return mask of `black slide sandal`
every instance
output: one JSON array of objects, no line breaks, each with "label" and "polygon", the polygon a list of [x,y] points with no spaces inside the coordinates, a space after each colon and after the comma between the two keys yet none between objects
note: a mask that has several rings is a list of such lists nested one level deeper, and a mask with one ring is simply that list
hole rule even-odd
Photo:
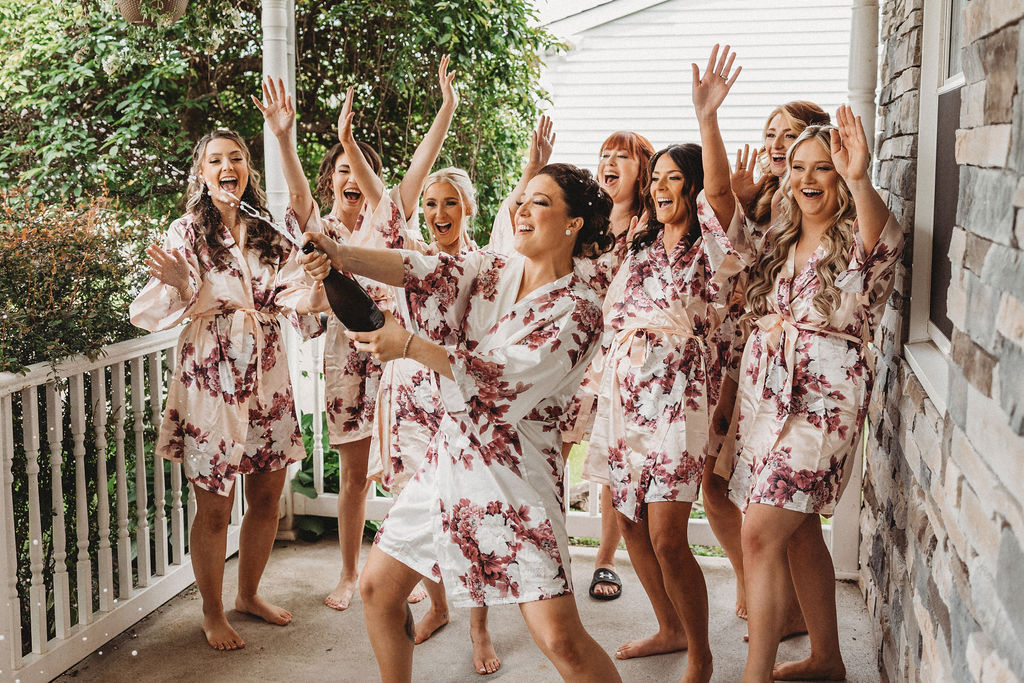
[{"label": "black slide sandal", "polygon": [[[622,595],[622,583],[620,578],[613,570],[606,568],[598,568],[594,572],[592,581],[589,590],[589,595],[594,599],[607,601],[616,599]],[[602,594],[594,592],[598,583],[606,583],[614,585],[618,587],[618,591],[611,594]]]}]

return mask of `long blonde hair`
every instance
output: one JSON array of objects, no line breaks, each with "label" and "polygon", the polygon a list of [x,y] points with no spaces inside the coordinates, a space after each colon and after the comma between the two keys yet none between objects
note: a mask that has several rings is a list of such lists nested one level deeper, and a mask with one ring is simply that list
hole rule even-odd
[{"label": "long blonde hair", "polygon": [[465,170],[455,167],[446,167],[432,173],[425,179],[421,196],[425,196],[427,189],[432,185],[438,183],[447,183],[455,189],[461,200],[464,214],[461,227],[460,240],[463,246],[472,248],[475,243],[472,239],[470,224],[478,209],[475,189],[469,176]]},{"label": "long blonde hair", "polygon": [[[801,234],[802,214],[794,198],[790,178],[793,157],[800,144],[812,141],[822,146],[831,156],[830,135],[833,126],[808,126],[788,150],[787,157],[788,171],[781,184],[782,194],[779,219],[766,237],[770,248],[762,252],[746,292],[748,311],[744,319],[755,319],[769,313],[768,299],[773,293],[776,279],[788,257],[790,247],[795,244]],[[856,207],[848,187],[840,175],[838,179],[838,208],[821,240],[825,250],[824,256],[817,262],[814,269],[821,286],[813,301],[814,307],[827,321],[841,300],[834,280],[849,265],[850,249],[854,241],[854,223],[856,219]]]}]

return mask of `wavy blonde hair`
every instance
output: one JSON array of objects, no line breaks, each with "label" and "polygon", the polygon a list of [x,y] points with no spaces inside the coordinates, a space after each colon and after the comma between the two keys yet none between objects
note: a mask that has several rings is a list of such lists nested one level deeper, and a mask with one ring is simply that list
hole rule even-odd
[{"label": "wavy blonde hair", "polygon": [[455,189],[459,196],[463,206],[464,215],[461,228],[460,239],[465,246],[470,246],[472,241],[470,225],[473,217],[477,214],[478,209],[475,189],[469,176],[465,170],[455,167],[446,167],[434,172],[426,177],[420,197],[425,196],[426,191],[431,186],[438,183],[447,183]]},{"label": "wavy blonde hair", "polygon": [[[802,213],[794,198],[790,178],[795,151],[805,142],[817,143],[831,155],[830,132],[835,127],[828,125],[807,127],[790,148],[787,154],[787,173],[781,184],[782,194],[779,219],[766,237],[770,246],[762,252],[746,292],[748,312],[743,318],[750,321],[769,313],[768,300],[774,290],[776,280],[788,256],[790,248],[799,239],[802,229]],[[838,179],[838,208],[821,239],[826,254],[816,263],[814,271],[822,287],[813,299],[813,306],[827,321],[840,302],[839,290],[834,280],[849,265],[850,249],[854,241],[854,223],[856,219],[856,207],[848,187],[840,175]]]}]

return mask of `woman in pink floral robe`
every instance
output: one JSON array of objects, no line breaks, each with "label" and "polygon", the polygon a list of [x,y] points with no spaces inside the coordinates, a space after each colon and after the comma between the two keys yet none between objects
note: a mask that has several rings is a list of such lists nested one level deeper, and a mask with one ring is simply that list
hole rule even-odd
[{"label": "woman in pink floral robe", "polygon": [[[185,320],[156,447],[159,456],[182,463],[198,507],[190,532],[192,565],[203,601],[203,629],[210,646],[224,651],[244,647],[244,641],[226,620],[221,596],[228,522],[233,504],[233,485],[239,474],[246,474],[245,495],[248,503],[241,531],[236,609],[282,626],[290,623],[291,613],[262,599],[256,591],[275,538],[279,503],[288,464],[304,457],[277,316],[284,315],[305,335],[320,333],[318,318],[303,314],[317,305],[296,258],[297,250],[270,227],[262,193],[245,144],[234,131],[217,131],[200,139],[194,150],[187,198],[188,214],[171,224],[162,248],[152,244],[147,250],[152,278],[130,307],[132,323],[151,331],[171,328]],[[239,214],[238,196],[266,218],[260,220]],[[288,211],[285,228],[297,238],[301,233],[295,213]]]},{"label": "woman in pink floral robe", "polygon": [[[585,171],[553,164],[529,182],[526,202],[516,214],[516,256],[506,257],[480,250],[456,257],[359,250],[343,247],[314,236],[336,265],[405,289],[414,330],[408,333],[390,317],[382,331],[350,334],[361,347],[384,359],[409,356],[438,372],[445,412],[424,463],[399,497],[382,527],[361,581],[368,630],[384,680],[411,680],[413,645],[402,629],[403,619],[411,631],[411,616],[403,597],[420,577],[443,577],[451,600],[464,606],[518,603],[536,641],[565,678],[619,680],[611,660],[583,628],[573,601],[562,492],[563,467],[558,427],[600,335],[601,319],[595,293],[573,273],[572,256],[610,248],[606,217],[611,204]],[[310,260],[307,267],[315,278],[326,270],[323,261]]]},{"label": "woman in pink floral robe", "polygon": [[[768,680],[773,674],[778,679],[842,679],[845,673],[838,641],[831,557],[822,537],[819,515],[831,515],[847,480],[861,440],[873,376],[867,342],[891,288],[903,233],[870,183],[868,144],[859,120],[845,105],[837,113],[838,128],[809,126],[789,150],[781,218],[771,230],[747,292],[747,303],[754,326],[743,355],[738,396],[737,458],[730,482],[730,496],[746,510],[742,533],[751,639],[746,674],[749,680]],[[774,665],[788,607],[785,586],[790,571],[811,639],[811,656],[800,662]]]}]

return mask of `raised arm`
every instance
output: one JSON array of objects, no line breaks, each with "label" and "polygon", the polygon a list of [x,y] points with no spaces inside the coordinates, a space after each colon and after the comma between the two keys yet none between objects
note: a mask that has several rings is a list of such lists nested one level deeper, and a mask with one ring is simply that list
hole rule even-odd
[{"label": "raised arm", "polygon": [[723,228],[729,225],[736,210],[736,199],[731,188],[731,168],[718,123],[717,112],[743,67],[737,67],[735,73],[730,75],[735,56],[727,44],[719,58],[719,47],[717,43],[712,50],[703,78],[696,63],[691,65],[693,75],[692,98],[701,133],[705,196]]},{"label": "raised arm", "polygon": [[838,128],[831,131],[831,155],[836,171],[842,176],[850,190],[857,210],[859,231],[865,250],[869,252],[873,249],[891,213],[871,183],[868,173],[870,165],[870,152],[860,116],[855,116],[848,105],[841,105],[837,111],[837,120]]},{"label": "raised arm", "polygon": [[530,180],[547,164],[550,157],[555,139],[555,135],[552,131],[553,125],[552,119],[546,115],[541,115],[535,128],[531,135],[531,142],[526,164],[520,179],[510,195],[514,205],[522,195]]},{"label": "raised arm", "polygon": [[338,120],[338,137],[345,151],[352,173],[359,188],[365,197],[371,212],[376,208],[385,190],[383,182],[375,173],[356,142],[352,132],[354,88],[350,86],[347,91],[345,101]]},{"label": "raised arm", "polygon": [[278,141],[282,162],[282,168],[289,190],[289,205],[298,217],[300,227],[304,226],[312,213],[314,200],[300,162],[292,135],[295,121],[295,113],[291,98],[287,93],[282,79],[277,79],[276,85],[272,78],[268,77],[262,85],[265,104],[256,97],[252,96],[253,101],[264,117],[266,125]]},{"label": "raised arm", "polygon": [[438,157],[459,101],[454,86],[455,73],[448,73],[449,55],[444,55],[438,68],[438,79],[443,98],[442,103],[430,128],[416,149],[406,173],[399,185],[399,194],[401,201],[403,215],[407,220],[414,215],[423,183]]}]

